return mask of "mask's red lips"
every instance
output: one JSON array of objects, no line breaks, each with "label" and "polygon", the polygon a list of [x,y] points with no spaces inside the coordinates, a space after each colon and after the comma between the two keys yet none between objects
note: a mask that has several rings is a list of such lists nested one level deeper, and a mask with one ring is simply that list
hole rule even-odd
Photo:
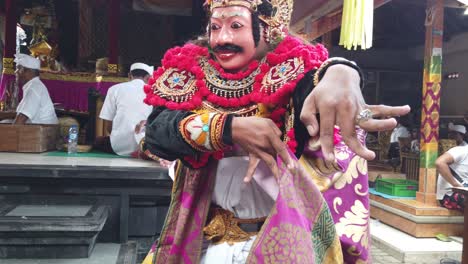
[{"label": "mask's red lips", "polygon": [[216,52],[216,57],[221,60],[228,60],[235,56],[237,53],[238,52],[228,51],[218,51],[220,52]]}]

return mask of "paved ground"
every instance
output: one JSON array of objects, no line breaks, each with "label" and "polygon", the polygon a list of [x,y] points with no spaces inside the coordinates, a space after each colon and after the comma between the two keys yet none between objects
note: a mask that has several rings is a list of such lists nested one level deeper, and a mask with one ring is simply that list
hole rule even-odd
[{"label": "paved ground", "polygon": [[[381,249],[375,245],[372,245],[371,249],[372,263],[375,264],[396,264],[403,263],[390,255],[386,253]],[[137,263],[141,263],[141,262],[146,255],[148,251],[154,240],[154,238],[132,238],[132,240],[136,240],[138,243],[138,259]],[[404,264],[425,264],[418,262],[407,262]],[[435,261],[434,263],[439,263],[439,261]],[[451,264],[450,262],[446,264]]]},{"label": "paved ground", "polygon": [[[375,264],[394,264],[398,263],[413,264],[424,264],[426,263],[416,262],[402,262],[393,257],[386,253],[381,249],[374,245],[372,245],[371,248],[372,263]],[[455,264],[457,262],[443,261],[435,260],[435,261],[431,263],[451,264]]]},{"label": "paved ground", "polygon": [[[384,264],[403,263],[386,253],[375,245],[372,245],[371,248],[371,254],[373,262],[371,263],[376,264]],[[420,264],[418,263],[413,263],[416,264]]]},{"label": "paved ground", "polygon": [[92,254],[90,258],[72,259],[1,259],[0,262],[2,264],[109,264],[116,263],[118,258],[120,246],[119,244],[100,244],[98,243],[94,249]]}]

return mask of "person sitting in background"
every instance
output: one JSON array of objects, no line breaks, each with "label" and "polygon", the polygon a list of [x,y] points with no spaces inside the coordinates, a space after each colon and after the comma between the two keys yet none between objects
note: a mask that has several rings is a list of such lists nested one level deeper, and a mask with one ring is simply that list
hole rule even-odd
[{"label": "person sitting in background", "polygon": [[464,209],[464,196],[460,194],[451,192],[451,187],[462,187],[468,183],[468,146],[459,146],[452,148],[442,155],[436,160],[436,167],[439,172],[439,175],[437,183],[437,199],[440,201],[441,205],[449,209]]},{"label": "person sitting in background", "polygon": [[466,133],[466,129],[464,125],[454,125],[453,123],[449,123],[448,126],[448,131],[449,129],[448,135],[449,139],[452,139],[456,141],[457,146],[464,146],[468,145],[468,144],[464,139]]},{"label": "person sitting in background", "polygon": [[113,152],[122,156],[129,156],[138,149],[139,138],[143,137],[140,133],[136,134],[136,127],[142,120],[146,120],[152,109],[152,107],[142,103],[146,95],[143,89],[145,84],[153,73],[154,68],[142,63],[135,63],[131,65],[129,76],[130,81],[112,86],[108,91],[102,108],[100,114],[100,118],[106,120],[105,125],[106,131],[110,132],[110,137],[98,138],[96,144],[96,148],[108,152]]},{"label": "person sitting in background", "polygon": [[406,137],[409,138],[410,136],[409,130],[407,128],[403,119],[399,118],[397,118],[397,122],[398,122],[397,126],[394,128],[390,137],[390,139],[389,158],[390,160],[394,159],[398,161],[399,163],[399,143],[398,138],[402,137]]},{"label": "person sitting in background", "polygon": [[410,135],[409,131],[405,125],[403,124],[401,120],[397,120],[398,122],[397,126],[396,126],[392,132],[390,139],[390,143],[398,143],[398,138],[401,137],[410,137]]},{"label": "person sitting in background", "polygon": [[411,131],[411,146],[410,148],[411,152],[420,152],[420,139],[419,137],[420,133],[418,128],[413,128]]},{"label": "person sitting in background", "polygon": [[16,67],[15,73],[18,84],[23,87],[23,97],[16,110],[17,114],[13,124],[24,124],[28,123],[39,124],[58,124],[58,121],[53,104],[46,87],[39,78],[40,60],[25,54],[18,54],[15,59]]}]

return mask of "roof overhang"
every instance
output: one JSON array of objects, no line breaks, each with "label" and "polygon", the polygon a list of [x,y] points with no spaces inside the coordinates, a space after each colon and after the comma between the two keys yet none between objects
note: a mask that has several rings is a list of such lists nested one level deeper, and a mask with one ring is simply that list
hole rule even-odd
[{"label": "roof overhang", "polygon": [[[313,40],[337,28],[341,25],[341,21],[343,4],[343,0],[316,0],[312,1],[308,0],[296,0],[291,26],[291,31],[304,36],[311,40]],[[377,8],[391,1],[392,0],[374,0],[374,8]]]}]

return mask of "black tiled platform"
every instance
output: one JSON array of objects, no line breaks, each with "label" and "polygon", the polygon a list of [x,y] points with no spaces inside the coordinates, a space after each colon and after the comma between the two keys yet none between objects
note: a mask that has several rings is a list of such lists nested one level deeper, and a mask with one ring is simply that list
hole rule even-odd
[{"label": "black tiled platform", "polygon": [[0,204],[0,258],[32,258],[36,259],[43,258],[86,258],[90,256],[94,248],[97,236],[103,227],[109,214],[108,206],[103,206],[92,200],[60,199],[49,199],[42,199],[3,200]]}]

